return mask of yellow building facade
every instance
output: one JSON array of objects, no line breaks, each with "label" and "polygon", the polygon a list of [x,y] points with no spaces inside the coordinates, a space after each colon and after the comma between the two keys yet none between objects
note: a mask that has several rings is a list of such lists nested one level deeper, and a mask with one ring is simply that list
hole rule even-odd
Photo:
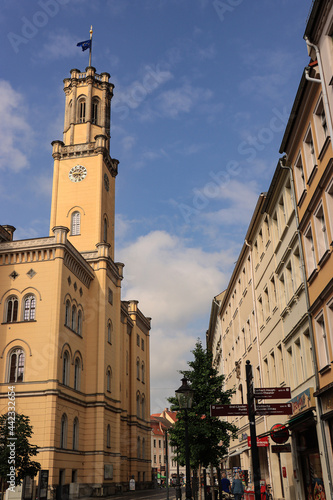
[{"label": "yellow building facade", "polygon": [[95,68],[89,66],[84,73],[74,69],[64,83],[66,97],[63,141],[52,142],[54,163],[50,232],[48,237],[29,240],[14,241],[12,226],[2,226],[0,234],[0,351],[1,413],[7,412],[7,386],[15,386],[17,412],[29,416],[34,429],[33,442],[39,449],[38,459],[44,470],[49,470],[49,486],[68,485],[72,494],[108,494],[120,489],[127,489],[129,479],[133,477],[140,486],[147,486],[151,479],[150,444],[150,396],[149,347],[150,319],[143,315],[136,300],[121,301],[121,286],[124,264],[114,262],[115,181],[119,162],[110,156],[110,107],[114,88],[107,73],[97,74]]}]

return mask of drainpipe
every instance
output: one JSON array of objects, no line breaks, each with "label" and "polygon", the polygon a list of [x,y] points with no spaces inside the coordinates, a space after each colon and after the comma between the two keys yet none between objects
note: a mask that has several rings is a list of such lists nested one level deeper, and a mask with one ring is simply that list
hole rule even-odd
[{"label": "drainpipe", "polygon": [[[311,316],[309,312],[310,304],[305,267],[305,263],[303,250],[300,230],[299,229],[299,220],[297,210],[295,188],[293,178],[292,167],[283,163],[287,160],[285,155],[279,162],[282,169],[288,169],[290,174],[290,180],[295,214],[296,224],[296,230],[298,238],[301,261],[302,276],[305,287],[305,294],[310,337],[311,343],[313,364],[315,372],[316,391],[319,389],[319,383],[318,366],[316,357],[314,337]],[[316,398],[317,404],[318,415],[324,448],[325,459],[328,477],[328,480],[331,493],[331,498],[333,499],[332,477],[331,474],[326,435],[324,422],[321,417],[322,415],[322,407],[321,398]]]},{"label": "drainpipe", "polygon": [[323,105],[324,103],[325,115],[327,120],[330,136],[333,139],[333,130],[331,116],[330,109],[327,96],[326,87],[324,79],[324,75],[322,67],[320,52],[318,47],[309,41],[308,37],[304,37],[310,53],[310,48],[313,48],[315,51],[318,64],[320,79],[311,78],[309,75],[310,68],[308,67],[305,68],[305,76],[307,80],[313,82],[317,83],[321,83],[322,89]]}]

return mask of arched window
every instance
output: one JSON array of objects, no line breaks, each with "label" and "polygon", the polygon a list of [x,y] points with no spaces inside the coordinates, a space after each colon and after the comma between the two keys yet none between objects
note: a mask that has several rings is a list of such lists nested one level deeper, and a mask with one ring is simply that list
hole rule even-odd
[{"label": "arched window", "polygon": [[107,448],[110,448],[111,446],[111,433],[110,426],[108,423],[107,430],[107,435],[106,439],[107,443]]},{"label": "arched window", "polygon": [[140,380],[140,361],[138,357],[136,362],[137,372],[137,379]]},{"label": "arched window", "polygon": [[136,404],[137,408],[136,409],[137,417],[140,417],[140,394],[138,391],[136,399]]},{"label": "arched window", "polygon": [[145,397],[146,396],[142,395],[142,399],[141,404],[142,402],[141,411],[141,415],[142,419],[145,419]]},{"label": "arched window", "polygon": [[63,355],[63,365],[62,378],[62,382],[64,385],[68,385],[69,381],[69,355],[68,351],[65,351]]},{"label": "arched window", "polygon": [[109,367],[107,370],[107,391],[110,392],[111,392],[111,376],[112,378],[111,370]]},{"label": "arched window", "polygon": [[94,124],[98,124],[99,119],[98,115],[99,107],[99,103],[97,99],[94,99],[92,103],[92,123]]},{"label": "arched window", "polygon": [[78,450],[79,440],[79,421],[77,417],[75,417],[73,423],[73,450]]},{"label": "arched window", "polygon": [[80,385],[81,367],[81,361],[79,357],[78,356],[75,360],[74,371],[74,389],[78,390],[80,389]]},{"label": "arched window", "polygon": [[79,308],[77,316],[77,334],[81,336],[82,336],[82,312]]},{"label": "arched window", "polygon": [[73,331],[76,331],[77,321],[77,310],[75,304],[74,306],[73,304],[72,309],[71,327]]},{"label": "arched window", "polygon": [[24,321],[30,321],[35,320],[36,303],[36,299],[34,295],[28,295],[24,300]]},{"label": "arched window", "polygon": [[65,316],[65,325],[69,327],[70,325],[71,308],[70,301],[68,300],[66,301]]},{"label": "arched window", "polygon": [[18,309],[18,300],[16,296],[10,296],[7,300],[6,307],[7,305],[6,322],[15,322],[17,321]]},{"label": "arched window", "polygon": [[137,457],[140,458],[140,438],[138,435],[137,440]]},{"label": "arched window", "polygon": [[107,242],[107,220],[108,219],[104,218],[103,229],[103,241],[106,242]]},{"label": "arched window", "polygon": [[25,357],[24,352],[21,348],[17,348],[10,352],[9,359],[9,373],[8,382],[10,383],[23,382],[24,376],[24,371]]},{"label": "arched window", "polygon": [[107,330],[107,339],[108,343],[112,344],[112,324],[111,320],[108,321]]},{"label": "arched window", "polygon": [[141,369],[141,380],[144,384],[145,380],[145,367],[144,362],[142,362]]},{"label": "arched window", "polygon": [[60,439],[60,448],[65,449],[67,446],[67,422],[68,424],[67,415],[65,414],[63,414],[61,420]]},{"label": "arched window", "polygon": [[80,123],[85,123],[86,119],[86,104],[85,99],[81,98],[78,103],[79,122]]},{"label": "arched window", "polygon": [[80,212],[76,211],[72,213],[71,218],[71,234],[72,236],[76,235],[80,235],[80,228],[81,216]]}]

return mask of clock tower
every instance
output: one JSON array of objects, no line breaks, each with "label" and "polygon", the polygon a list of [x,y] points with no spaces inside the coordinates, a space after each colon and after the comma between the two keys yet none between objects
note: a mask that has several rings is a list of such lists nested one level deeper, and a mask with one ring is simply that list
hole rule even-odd
[{"label": "clock tower", "polygon": [[68,239],[79,252],[89,252],[94,251],[99,243],[107,243],[109,247],[109,256],[114,259],[115,180],[119,161],[110,157],[110,109],[114,86],[109,81],[110,75],[107,73],[97,74],[94,67],[89,66],[83,74],[77,69],[71,70],[71,77],[64,80],[64,89],[66,97],[63,141],[52,141],[54,164],[53,184],[50,227],[50,236],[54,227],[63,226],[69,228]]}]

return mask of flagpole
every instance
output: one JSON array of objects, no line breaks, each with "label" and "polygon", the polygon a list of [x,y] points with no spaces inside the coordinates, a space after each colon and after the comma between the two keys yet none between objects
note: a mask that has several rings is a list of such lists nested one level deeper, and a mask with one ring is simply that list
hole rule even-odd
[{"label": "flagpole", "polygon": [[90,40],[89,57],[89,68],[91,65],[92,49],[92,37],[93,33],[92,26],[91,24],[90,33]]}]

